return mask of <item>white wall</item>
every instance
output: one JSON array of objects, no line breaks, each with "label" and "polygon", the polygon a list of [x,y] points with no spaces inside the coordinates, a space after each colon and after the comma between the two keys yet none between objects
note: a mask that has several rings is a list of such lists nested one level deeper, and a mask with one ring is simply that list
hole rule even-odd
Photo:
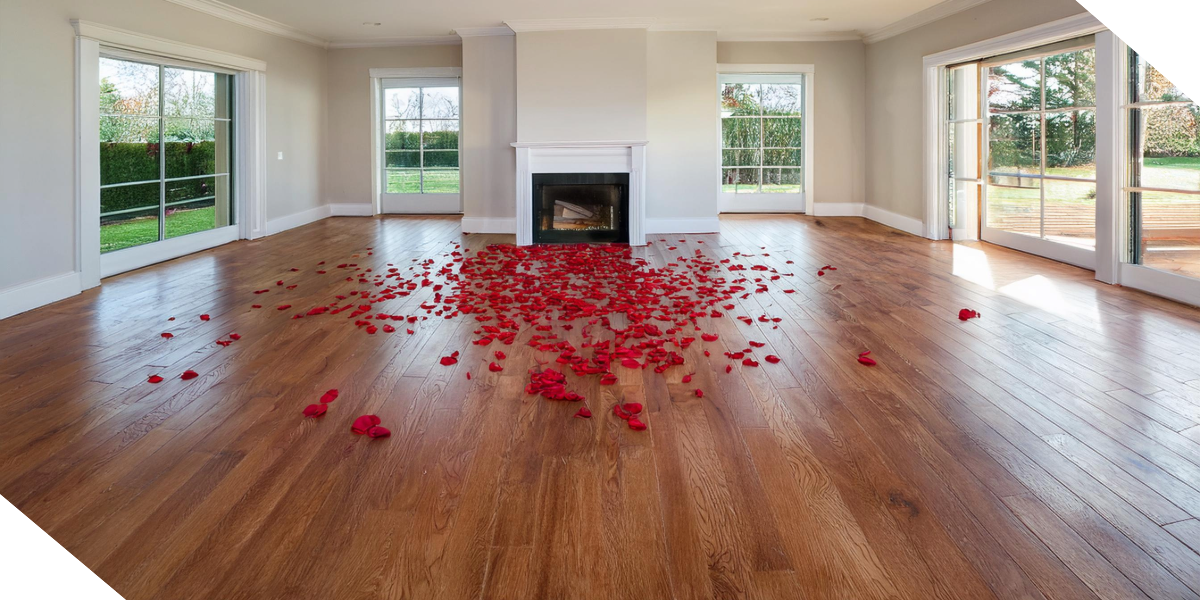
[{"label": "white wall", "polygon": [[517,107],[518,140],[523,142],[546,141],[646,140],[647,32],[642,29],[609,29],[517,33],[516,37]]},{"label": "white wall", "polygon": [[[265,168],[266,216],[270,219],[314,208],[321,204],[323,153],[322,123],[325,113],[325,53],[323,49],[249,29],[167,2],[147,0],[0,0],[0,291],[75,270],[74,132],[75,128],[74,31],[68,19],[76,18],[267,61],[266,149],[269,157]],[[274,159],[278,151],[286,152],[284,161]]]},{"label": "white wall", "polygon": [[507,222],[515,219],[515,152],[510,144],[516,141],[516,53],[514,36],[464,37],[462,49],[463,87],[463,114],[461,150],[462,169],[462,195],[464,215],[464,230],[476,232],[491,232],[508,229]]},{"label": "white wall", "polygon": [[927,55],[981,41],[1085,12],[1074,0],[993,0],[979,6],[894,37],[867,46],[866,59],[867,136],[865,146],[867,153],[867,203],[885,210],[918,219],[923,216],[923,165],[922,58]]},{"label": "white wall", "polygon": [[646,216],[654,231],[660,231],[665,227],[672,231],[716,231],[719,153],[716,62],[717,45],[715,32],[650,32],[647,37],[647,117]]},{"label": "white wall", "polygon": [[326,142],[331,150],[325,167],[326,181],[323,198],[330,203],[373,203],[373,178],[378,176],[377,167],[372,160],[372,128],[378,125],[372,122],[371,110],[372,106],[370,68],[462,67],[462,47],[458,45],[427,45],[373,48],[333,49],[328,51],[326,66],[328,117],[326,124]]},{"label": "white wall", "polygon": [[866,139],[865,46],[859,41],[836,42],[722,42],[717,45],[717,63],[723,64],[814,64],[815,78],[812,123],[814,127],[814,201],[818,203],[864,203],[866,199]]}]

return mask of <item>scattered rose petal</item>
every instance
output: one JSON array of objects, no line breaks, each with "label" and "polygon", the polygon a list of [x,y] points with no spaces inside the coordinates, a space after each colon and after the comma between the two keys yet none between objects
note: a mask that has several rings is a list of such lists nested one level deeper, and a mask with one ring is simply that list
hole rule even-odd
[{"label": "scattered rose petal", "polygon": [[190,380],[198,377],[198,373],[194,371],[189,369],[182,373],[180,378],[183,380]]},{"label": "scattered rose petal", "polygon": [[622,409],[630,414],[635,415],[641,413],[643,409],[643,405],[640,403],[622,403]]},{"label": "scattered rose petal", "polygon": [[495,362],[491,362],[488,367],[490,372],[498,372],[503,371],[503,367]]},{"label": "scattered rose petal", "polygon": [[174,337],[175,336],[171,333],[165,332],[161,334],[161,337],[165,339],[170,339]]},{"label": "scattered rose petal", "polygon": [[336,389],[329,389],[320,399],[320,403],[329,403],[337,399],[339,395],[339,391]]},{"label": "scattered rose petal", "polygon": [[200,314],[200,320],[205,321],[209,321],[210,319],[210,315],[206,314],[202,314],[201,316]]},{"label": "scattered rose petal", "polygon": [[774,355],[767,355],[764,359],[768,362],[774,364],[778,363],[782,360],[778,356]]},{"label": "scattered rose petal", "polygon": [[440,364],[444,366],[450,366],[455,364],[458,362],[456,357],[450,356],[445,356],[440,359]]},{"label": "scattered rose petal", "polygon": [[704,397],[704,392],[700,389],[698,388],[694,390],[695,397],[702,398]]},{"label": "scattered rose petal", "polygon": [[369,438],[375,439],[382,438],[390,437],[390,430],[381,426],[373,426],[367,429],[366,434]]},{"label": "scattered rose petal", "polygon": [[303,414],[307,417],[315,418],[326,414],[328,408],[326,404],[311,404],[304,409]]},{"label": "scattered rose petal", "polygon": [[647,426],[637,418],[629,418],[628,422],[630,429],[641,431],[646,430]]},{"label": "scattered rose petal", "polygon": [[165,379],[158,375],[151,375],[148,379],[149,383],[154,384],[161,383]]},{"label": "scattered rose petal", "polygon": [[981,316],[980,314],[973,310],[964,308],[960,310],[958,314],[958,318],[963,321],[966,321],[972,318],[977,318]]},{"label": "scattered rose petal", "polygon": [[352,432],[361,435],[366,434],[369,429],[380,424],[382,419],[375,415],[364,415],[355,419],[352,425]]},{"label": "scattered rose petal", "polygon": [[589,419],[593,416],[591,412],[585,405],[577,411],[574,416],[576,418],[585,418]]}]

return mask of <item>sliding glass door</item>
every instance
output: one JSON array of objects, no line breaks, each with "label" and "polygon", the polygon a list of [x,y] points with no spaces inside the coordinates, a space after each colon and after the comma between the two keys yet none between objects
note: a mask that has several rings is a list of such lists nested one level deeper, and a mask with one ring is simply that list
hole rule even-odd
[{"label": "sliding glass door", "polygon": [[226,73],[139,60],[124,55],[100,57],[100,154],[101,259],[123,267],[105,267],[106,274],[157,261],[154,245],[177,238],[229,227],[235,224],[232,189],[232,85],[233,77]]},{"label": "sliding glass door", "polygon": [[987,61],[983,104],[987,117],[985,152],[987,169],[981,237],[987,241],[1089,268],[1095,268],[1096,165],[1095,52],[1089,39],[1085,48],[1080,42],[1057,44],[1055,48]]},{"label": "sliding glass door", "polygon": [[1129,138],[1129,166],[1124,191],[1130,211],[1129,259],[1131,263],[1187,277],[1200,277],[1200,108],[1134,51],[1130,49],[1128,57],[1128,95],[1125,107]]}]

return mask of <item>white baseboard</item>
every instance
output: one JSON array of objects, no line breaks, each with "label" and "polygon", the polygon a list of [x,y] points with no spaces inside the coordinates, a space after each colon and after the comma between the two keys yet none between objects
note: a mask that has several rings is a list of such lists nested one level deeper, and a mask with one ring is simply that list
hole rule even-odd
[{"label": "white baseboard", "polygon": [[375,212],[373,203],[332,203],[328,205],[331,211],[331,216],[374,216]]},{"label": "white baseboard", "polygon": [[516,230],[516,218],[464,217],[461,219],[461,228],[464,233],[497,234],[515,234]]},{"label": "white baseboard", "polygon": [[82,289],[82,281],[80,272],[71,272],[54,276],[8,288],[0,291],[0,319],[2,319],[79,294]]},{"label": "white baseboard", "polygon": [[720,221],[718,217],[710,217],[708,218],[667,218],[663,219],[647,218],[645,222],[645,231],[646,235],[659,234],[687,234],[718,233],[720,229]]},{"label": "white baseboard", "polygon": [[864,215],[864,203],[837,203],[815,202],[813,206],[813,216],[826,216],[830,217],[841,216],[851,216],[860,217]]},{"label": "white baseboard", "polygon": [[330,205],[323,205],[315,208],[274,219],[268,221],[266,225],[266,235],[273,235],[287,230],[305,225],[328,217],[332,215]]},{"label": "white baseboard", "polygon": [[863,216],[871,220],[913,235],[920,236],[924,236],[924,226],[923,221],[908,216],[895,213],[867,204],[864,208]]}]

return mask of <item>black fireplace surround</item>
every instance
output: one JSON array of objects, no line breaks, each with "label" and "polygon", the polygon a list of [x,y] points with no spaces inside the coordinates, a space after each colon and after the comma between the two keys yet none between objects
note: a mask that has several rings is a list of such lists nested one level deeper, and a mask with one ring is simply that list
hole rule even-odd
[{"label": "black fireplace surround", "polygon": [[538,173],[532,175],[533,231],[533,243],[629,243],[629,177],[629,173]]}]

